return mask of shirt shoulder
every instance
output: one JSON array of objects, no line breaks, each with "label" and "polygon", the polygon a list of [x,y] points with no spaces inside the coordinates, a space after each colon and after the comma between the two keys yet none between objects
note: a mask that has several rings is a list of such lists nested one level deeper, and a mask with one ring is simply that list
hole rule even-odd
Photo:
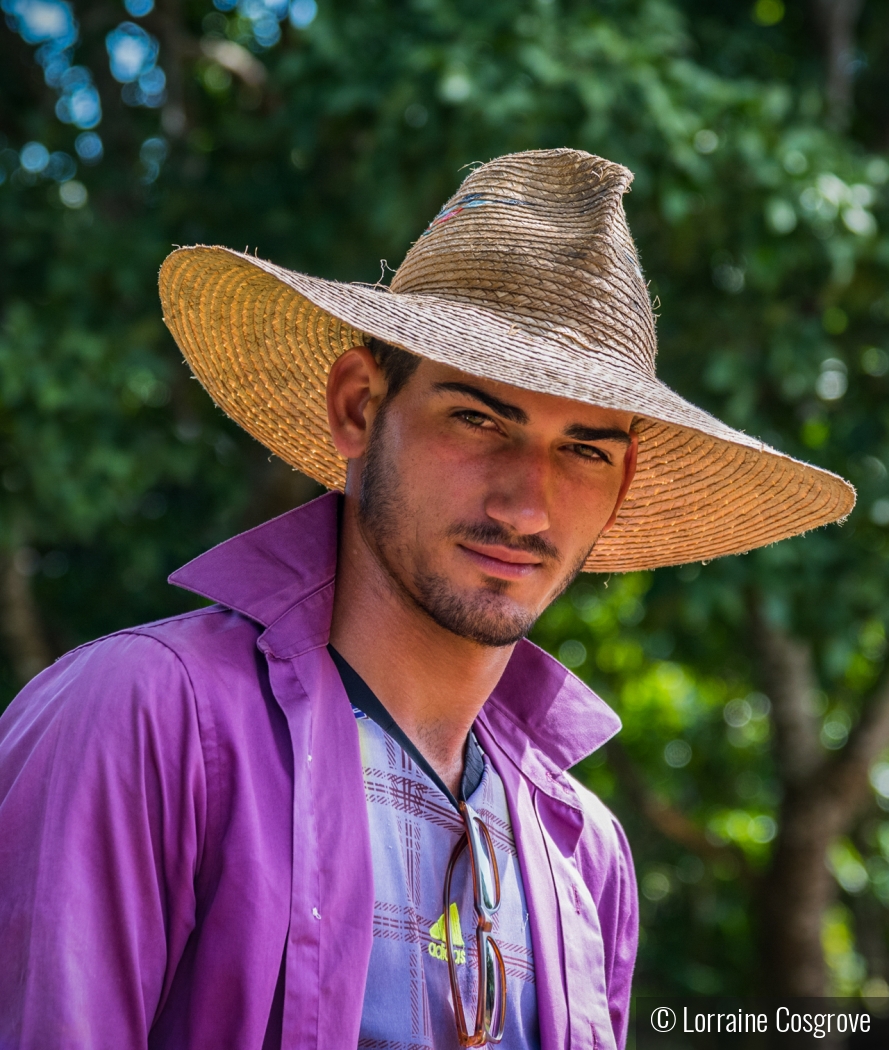
[{"label": "shirt shoulder", "polygon": [[231,668],[231,664],[242,665],[248,657],[252,660],[258,638],[264,628],[241,613],[220,605],[215,604],[187,613],[127,629],[90,644],[100,645],[128,635],[150,639],[163,646],[176,656],[183,666],[195,669],[211,667]]},{"label": "shirt shoulder", "polygon": [[157,621],[124,629],[83,645],[63,656],[53,666],[98,662],[111,673],[123,676],[137,675],[143,681],[151,681],[166,668],[170,671],[176,668],[179,674],[190,680],[193,688],[200,689],[206,676],[225,677],[235,668],[255,667],[256,641],[263,628],[240,613],[218,605],[207,607]]},{"label": "shirt shoulder", "polygon": [[160,621],[123,630],[85,644],[65,654],[28,683],[0,717],[0,756],[49,731],[71,733],[76,725],[76,736],[83,741],[86,734],[110,737],[114,728],[133,727],[137,722],[164,722],[172,732],[172,724],[194,720],[199,697],[214,696],[218,684],[231,677],[232,667],[250,667],[255,678],[255,643],[259,628],[244,617],[216,606]]},{"label": "shirt shoulder", "polygon": [[613,880],[634,883],[633,862],[630,847],[621,823],[608,806],[592,791],[585,786],[574,776],[566,772],[564,775],[570,783],[581,805],[584,817],[584,827],[578,846],[580,869],[586,881],[595,894],[604,891],[606,883]]},{"label": "shirt shoulder", "polygon": [[0,787],[5,776],[29,755],[58,750],[69,756],[76,747],[83,754],[116,746],[126,731],[163,721],[170,723],[188,721],[193,704],[190,678],[175,653],[155,639],[129,630],[89,643],[64,655],[29,682],[13,700],[0,719]]}]

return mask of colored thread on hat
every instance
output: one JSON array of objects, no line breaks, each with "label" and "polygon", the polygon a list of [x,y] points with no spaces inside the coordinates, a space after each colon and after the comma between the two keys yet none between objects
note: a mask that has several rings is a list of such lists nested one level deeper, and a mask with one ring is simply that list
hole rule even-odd
[{"label": "colored thread on hat", "polygon": [[511,206],[520,206],[535,207],[532,203],[520,200],[501,198],[485,198],[480,194],[470,194],[461,198],[453,204],[444,207],[432,221],[421,236],[426,236],[436,227],[468,208],[474,208],[489,204],[503,204]]}]

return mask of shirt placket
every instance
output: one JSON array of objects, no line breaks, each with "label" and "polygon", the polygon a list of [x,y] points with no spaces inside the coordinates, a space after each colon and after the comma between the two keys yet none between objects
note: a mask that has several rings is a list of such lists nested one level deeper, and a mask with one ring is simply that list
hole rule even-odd
[{"label": "shirt placket", "polygon": [[334,666],[323,648],[292,656],[277,656],[268,651],[271,685],[290,729],[294,771],[291,912],[286,946],[282,1046],[290,1050],[354,1050],[359,1032],[362,1000],[372,939],[373,885],[367,813],[355,719]]},{"label": "shirt placket", "polygon": [[316,818],[310,773],[312,728],[311,705],[295,673],[293,661],[278,659],[269,654],[270,681],[276,697],[287,719],[293,756],[294,784],[292,815],[293,829],[291,842],[292,864],[290,919],[285,952],[285,979],[282,1027],[282,1047],[306,1049],[316,1046],[320,1000],[320,983],[319,978],[321,943],[320,903]]}]

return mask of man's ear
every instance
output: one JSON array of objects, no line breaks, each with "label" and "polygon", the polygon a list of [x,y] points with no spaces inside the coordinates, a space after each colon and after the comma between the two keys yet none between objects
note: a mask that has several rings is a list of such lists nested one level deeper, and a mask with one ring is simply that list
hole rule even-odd
[{"label": "man's ear", "polygon": [[635,476],[638,456],[638,433],[631,431],[630,436],[630,442],[625,451],[624,458],[624,475],[612,514],[602,529],[603,533],[609,530],[614,523],[624,500]]},{"label": "man's ear", "polygon": [[334,445],[343,457],[350,460],[360,458],[366,450],[374,418],[387,389],[387,381],[371,352],[366,346],[356,346],[343,353],[334,363],[328,375],[326,394],[328,420]]}]

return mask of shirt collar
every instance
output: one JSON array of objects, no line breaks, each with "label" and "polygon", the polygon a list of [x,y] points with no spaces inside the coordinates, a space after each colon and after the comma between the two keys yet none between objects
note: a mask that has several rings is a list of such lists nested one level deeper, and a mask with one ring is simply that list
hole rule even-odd
[{"label": "shirt collar", "polygon": [[[330,493],[220,544],[171,574],[168,582],[208,598],[242,614],[266,627],[262,648],[284,658],[328,642],[337,556],[339,493]],[[596,694],[557,661],[525,639],[517,645],[499,684],[483,710],[502,747],[511,751],[520,765],[528,739],[561,770],[569,768],[610,739],[621,728],[618,716]]]}]

